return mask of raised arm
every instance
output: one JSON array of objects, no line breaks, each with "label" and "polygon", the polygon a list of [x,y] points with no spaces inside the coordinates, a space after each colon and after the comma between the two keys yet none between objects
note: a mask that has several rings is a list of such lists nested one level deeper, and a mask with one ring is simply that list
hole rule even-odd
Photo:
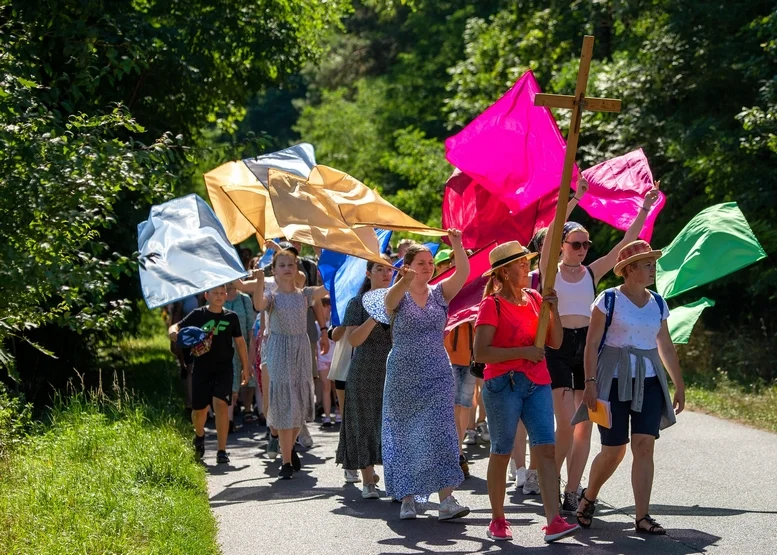
[{"label": "raised arm", "polygon": [[644,225],[647,216],[652,206],[658,198],[658,182],[656,182],[656,186],[647,193],[643,201],[643,205],[634,221],[629,227],[625,233],[624,237],[608,254],[591,263],[590,267],[594,274],[596,284],[610,271],[614,268],[617,258],[618,253],[623,247],[637,239]]},{"label": "raised arm", "polygon": [[252,298],[254,309],[258,312],[262,312],[267,308],[268,302],[264,295],[264,284],[265,286],[264,272],[260,270],[253,270],[251,278],[255,279],[254,284],[254,290]]},{"label": "raised arm", "polygon": [[413,281],[417,275],[415,271],[404,265],[398,272],[400,278],[389,288],[384,301],[387,313],[392,316],[395,313],[404,295],[408,292]]},{"label": "raised arm", "polygon": [[679,414],[684,409],[685,401],[685,387],[677,353],[669,333],[667,321],[663,320],[657,339],[659,355],[665,367],[671,378],[676,390],[674,395],[673,404],[676,414]]},{"label": "raised arm", "polygon": [[470,269],[470,263],[465,250],[462,245],[462,236],[461,231],[454,229],[448,229],[448,235],[454,252],[456,264],[454,274],[450,277],[442,282],[442,292],[446,302],[450,302],[459,292],[463,287],[469,277]]},{"label": "raised arm", "polygon": [[[587,180],[582,176],[582,171],[578,177],[577,188],[573,197],[568,201],[564,222],[566,223],[575,207],[578,205],[579,201],[587,191],[589,186]],[[550,261],[550,246],[549,235],[546,235],[542,247],[539,264],[540,274],[544,276],[546,274],[547,266]],[[556,223],[555,216],[548,229],[549,234]],[[555,259],[554,263],[559,262]]]}]

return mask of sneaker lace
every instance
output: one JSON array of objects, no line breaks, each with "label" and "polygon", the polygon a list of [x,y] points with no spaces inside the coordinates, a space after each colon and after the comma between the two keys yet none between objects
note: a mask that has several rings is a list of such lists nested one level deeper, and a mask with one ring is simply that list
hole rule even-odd
[{"label": "sneaker lace", "polygon": [[493,530],[496,534],[501,535],[505,535],[509,527],[509,523],[503,518],[494,520],[492,524]]}]

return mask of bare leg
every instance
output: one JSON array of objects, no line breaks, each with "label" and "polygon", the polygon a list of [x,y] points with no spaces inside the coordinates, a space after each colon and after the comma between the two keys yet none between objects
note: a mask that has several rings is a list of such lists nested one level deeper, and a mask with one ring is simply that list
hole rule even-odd
[{"label": "bare leg", "polygon": [[441,503],[446,499],[453,493],[454,489],[455,488],[449,487],[438,491],[439,499],[440,503]]},{"label": "bare leg", "polygon": [[552,390],[554,411],[556,423],[555,442],[555,459],[557,470],[557,476],[560,475],[562,466],[569,453],[572,444],[573,432],[573,427],[569,424],[574,415],[575,406],[573,389],[567,388],[557,388]]},{"label": "bare leg", "polygon": [[231,402],[229,406],[228,407],[228,420],[230,421],[234,421],[234,409],[236,405],[238,397],[238,392],[233,392]]},{"label": "bare leg", "polygon": [[522,421],[519,422],[516,432],[514,445],[511,456],[511,458],[515,461],[517,468],[525,467],[527,431]]},{"label": "bare leg", "polygon": [[253,398],[255,389],[252,387],[246,387],[241,387],[241,392],[244,409],[244,414],[252,412],[253,402]]},{"label": "bare leg", "polygon": [[581,499],[578,508],[578,520],[580,520],[580,514],[588,505],[587,499],[594,501],[599,494],[601,488],[616,470],[626,453],[626,445],[619,446],[602,446],[602,450],[595,458],[592,464],[588,486],[585,492],[585,499]]},{"label": "bare leg", "polygon": [[474,430],[476,427],[476,417],[479,404],[481,396],[481,391],[483,380],[479,379],[476,379],[476,384],[473,392],[473,396],[472,407],[467,425],[467,429]]},{"label": "bare leg", "polygon": [[[579,486],[590,454],[590,444],[593,424],[589,421],[576,424],[573,429],[573,441],[567,462],[567,483],[565,491],[570,492],[576,492]],[[575,391],[575,406],[578,407],[582,401],[582,391]]]},{"label": "bare leg", "polygon": [[291,463],[291,455],[294,445],[294,443],[299,433],[300,428],[289,429],[277,430],[282,458],[282,464]]},{"label": "bare leg", "polygon": [[326,418],[331,416],[331,388],[332,382],[328,378],[328,369],[320,370],[319,373],[322,391],[322,400],[324,412],[323,416]]},{"label": "bare leg", "polygon": [[485,422],[486,418],[486,412],[485,405],[483,400],[482,391],[483,381],[478,379],[479,385],[481,387],[476,387],[477,400],[478,414],[477,419],[477,423]]},{"label": "bare leg", "polygon": [[464,407],[460,405],[455,405],[454,407],[456,426],[458,435],[459,455],[463,454],[462,443],[467,428],[467,424],[470,419],[470,414],[475,409]]},{"label": "bare leg", "polygon": [[374,470],[374,466],[369,466],[361,470],[362,478],[362,484],[369,484],[374,483],[375,477]]},{"label": "bare leg", "polygon": [[195,433],[199,437],[204,436],[204,426],[207,420],[208,414],[208,407],[200,410],[192,410],[191,415]]},{"label": "bare leg", "polygon": [[487,485],[493,520],[504,518],[504,503],[506,487],[506,471],[510,459],[510,455],[498,455],[490,453],[487,474]]},{"label": "bare leg", "polygon": [[549,445],[538,445],[532,448],[532,458],[536,459],[540,489],[541,494],[546,517],[548,525],[559,515],[559,488],[558,473],[556,469],[556,463],[555,446],[551,444]]},{"label": "bare leg", "polygon": [[654,449],[655,439],[653,436],[644,434],[633,434],[631,448],[633,456],[633,460],[631,480],[635,499],[635,515],[638,520],[649,514],[649,506],[652,489],[654,474]]},{"label": "bare leg", "polygon": [[212,405],[214,409],[215,415],[217,434],[218,446],[218,450],[226,450],[227,437],[229,425],[228,410],[228,406],[225,401],[214,397],[212,400]]}]

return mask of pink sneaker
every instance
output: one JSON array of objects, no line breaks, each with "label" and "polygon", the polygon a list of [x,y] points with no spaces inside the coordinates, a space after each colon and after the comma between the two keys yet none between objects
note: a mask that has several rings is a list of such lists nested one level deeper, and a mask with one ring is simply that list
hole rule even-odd
[{"label": "pink sneaker", "polygon": [[544,540],[549,543],[555,541],[572,534],[581,528],[576,524],[574,525],[570,524],[559,515],[557,515],[550,525],[543,527],[545,534]]},{"label": "pink sneaker", "polygon": [[513,538],[509,522],[506,519],[502,518],[492,520],[487,531],[487,536],[492,539],[497,541],[512,540]]}]

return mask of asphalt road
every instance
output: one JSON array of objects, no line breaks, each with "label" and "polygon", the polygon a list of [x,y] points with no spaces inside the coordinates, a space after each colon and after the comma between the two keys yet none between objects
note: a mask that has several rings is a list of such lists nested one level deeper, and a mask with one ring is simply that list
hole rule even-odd
[{"label": "asphalt road", "polygon": [[[634,509],[630,483],[631,454],[601,491],[593,527],[552,545],[545,545],[541,528],[545,523],[539,498],[508,490],[506,509],[515,536],[512,542],[493,542],[485,536],[490,517],[485,477],[488,445],[469,446],[471,476],[456,493],[459,502],[470,506],[473,512],[461,521],[442,523],[436,520],[436,502],[415,521],[400,521],[398,504],[386,499],[363,501],[359,484],[344,484],[343,471],[333,463],[338,438],[337,427],[324,431],[315,424],[309,425],[316,445],[301,454],[304,469],[288,482],[276,479],[280,463],[264,458],[263,428],[251,423],[241,427],[229,438],[230,465],[215,465],[215,434],[209,431],[206,456],[210,501],[219,524],[219,541],[225,555],[260,554],[330,554],[461,553],[486,552],[612,554],[657,553],[777,554],[777,436],[698,413],[682,413],[676,426],[664,432],[656,447],[656,473],[650,513],[669,531],[666,537],[637,536],[633,529]],[[598,434],[595,430],[591,458],[598,452]]]}]

